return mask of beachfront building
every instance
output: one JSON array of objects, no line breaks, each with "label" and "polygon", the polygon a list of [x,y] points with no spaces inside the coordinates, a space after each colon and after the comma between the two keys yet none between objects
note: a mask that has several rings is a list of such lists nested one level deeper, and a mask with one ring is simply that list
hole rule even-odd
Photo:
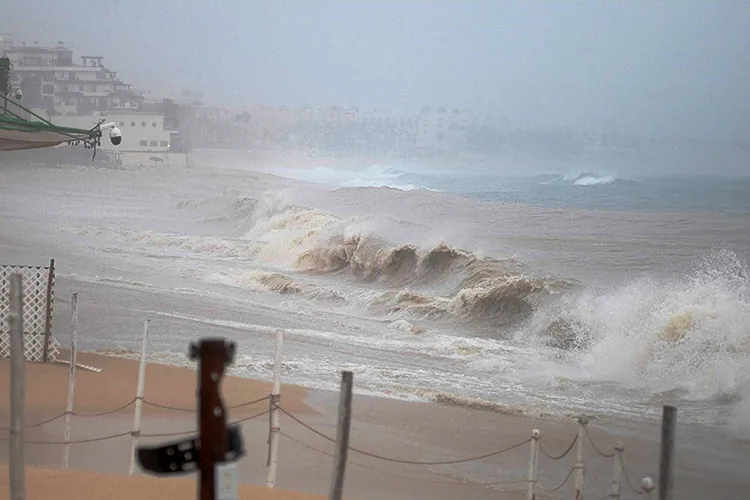
[{"label": "beachfront building", "polygon": [[176,132],[165,127],[164,115],[154,103],[148,103],[142,93],[134,90],[119,78],[118,73],[104,65],[103,56],[95,55],[85,55],[75,60],[73,52],[62,41],[52,46],[42,46],[38,42],[15,44],[11,34],[0,34],[0,57],[7,57],[12,63],[11,84],[22,91],[21,104],[57,125],[80,128],[90,128],[102,120],[116,122],[123,133],[122,144],[115,147],[105,138],[101,143],[101,149],[111,153],[110,157],[118,163],[135,164],[171,163],[174,158],[169,158],[170,146]]}]

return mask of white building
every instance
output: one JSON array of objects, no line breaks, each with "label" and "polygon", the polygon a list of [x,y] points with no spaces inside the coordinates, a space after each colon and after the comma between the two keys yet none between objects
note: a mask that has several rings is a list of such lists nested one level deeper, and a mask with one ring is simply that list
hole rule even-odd
[{"label": "white building", "polygon": [[102,120],[115,122],[122,131],[122,143],[116,147],[111,144],[105,132],[101,145],[101,149],[117,152],[123,163],[150,164],[155,156],[163,162],[168,159],[173,132],[165,129],[163,115],[151,105],[144,105],[144,98],[119,79],[117,73],[104,66],[102,56],[80,56],[81,64],[74,63],[73,52],[60,42],[54,47],[41,46],[35,42],[31,45],[15,45],[11,34],[0,34],[0,57],[8,57],[12,64],[11,77],[13,85],[18,87],[23,91],[22,105],[58,125],[80,128],[92,128]]}]

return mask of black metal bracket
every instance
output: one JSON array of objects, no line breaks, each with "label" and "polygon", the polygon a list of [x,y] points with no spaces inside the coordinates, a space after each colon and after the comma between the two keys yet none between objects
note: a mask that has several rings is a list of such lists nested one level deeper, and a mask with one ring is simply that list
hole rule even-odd
[{"label": "black metal bracket", "polygon": [[[155,475],[174,475],[194,472],[198,468],[200,461],[200,440],[197,437],[156,447],[139,447],[137,455],[140,467],[144,470]],[[222,463],[233,462],[245,455],[244,443],[239,425],[227,427],[227,434],[228,450]]]}]

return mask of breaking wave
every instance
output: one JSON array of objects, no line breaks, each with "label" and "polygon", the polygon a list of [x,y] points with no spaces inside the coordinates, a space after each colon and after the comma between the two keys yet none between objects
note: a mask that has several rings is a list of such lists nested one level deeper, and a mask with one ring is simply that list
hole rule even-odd
[{"label": "breaking wave", "polygon": [[589,186],[606,185],[618,183],[634,183],[634,181],[623,179],[614,174],[606,174],[590,172],[543,172],[534,176],[541,184],[550,185]]},{"label": "breaking wave", "polygon": [[[569,377],[590,381],[612,381],[634,388],[645,389],[655,395],[676,394],[682,399],[697,401],[715,401],[719,404],[750,401],[750,281],[747,263],[733,252],[724,250],[703,258],[693,273],[680,279],[662,280],[644,278],[608,292],[585,291],[567,296],[552,307],[538,310],[529,328],[518,334],[533,342],[534,337],[548,345],[571,353],[562,366],[554,369],[568,370]],[[744,418],[750,417],[750,406],[737,405],[736,412],[743,412]]]},{"label": "breaking wave", "polygon": [[341,275],[362,283],[378,284],[387,290],[366,297],[365,306],[372,312],[391,315],[397,314],[420,319],[446,319],[485,324],[490,327],[510,326],[529,318],[542,303],[575,286],[575,282],[537,273],[513,259],[500,260],[480,257],[473,253],[443,243],[424,249],[412,244],[393,245],[367,227],[369,221],[355,218],[343,220],[321,211],[281,205],[278,211],[270,210],[267,220],[259,220],[246,237],[255,240],[263,240],[266,246],[257,252],[260,257],[277,264],[282,263],[297,271],[312,275]]}]

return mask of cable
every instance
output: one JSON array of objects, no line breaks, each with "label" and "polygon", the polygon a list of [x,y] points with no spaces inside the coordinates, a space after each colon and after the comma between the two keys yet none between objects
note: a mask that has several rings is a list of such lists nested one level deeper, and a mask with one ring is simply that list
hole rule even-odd
[{"label": "cable", "polygon": [[537,486],[542,490],[549,493],[553,493],[561,489],[569,480],[572,476],[573,473],[576,469],[576,467],[572,467],[569,472],[568,474],[560,485],[555,488],[551,489],[545,487],[541,484],[542,483],[537,481]]},{"label": "cable", "polygon": [[[353,451],[369,457],[395,463],[417,465],[448,465],[475,461],[506,453],[531,441],[531,437],[517,444],[495,451],[481,455],[461,459],[438,461],[421,461],[398,459],[384,456],[358,449],[353,447],[348,448]],[[335,442],[335,440],[310,426],[288,412],[281,407],[276,405],[278,409],[304,427],[331,442]]]},{"label": "cable", "polygon": [[542,453],[544,455],[548,458],[555,461],[563,458],[568,455],[578,441],[578,436],[576,435],[572,442],[568,447],[562,454],[558,455],[550,455],[543,447],[541,442],[539,442],[539,449]]},{"label": "cable", "polygon": [[597,446],[587,429],[586,430],[586,435],[593,448],[601,457],[609,459],[615,457],[615,452],[609,453],[602,452]]}]

